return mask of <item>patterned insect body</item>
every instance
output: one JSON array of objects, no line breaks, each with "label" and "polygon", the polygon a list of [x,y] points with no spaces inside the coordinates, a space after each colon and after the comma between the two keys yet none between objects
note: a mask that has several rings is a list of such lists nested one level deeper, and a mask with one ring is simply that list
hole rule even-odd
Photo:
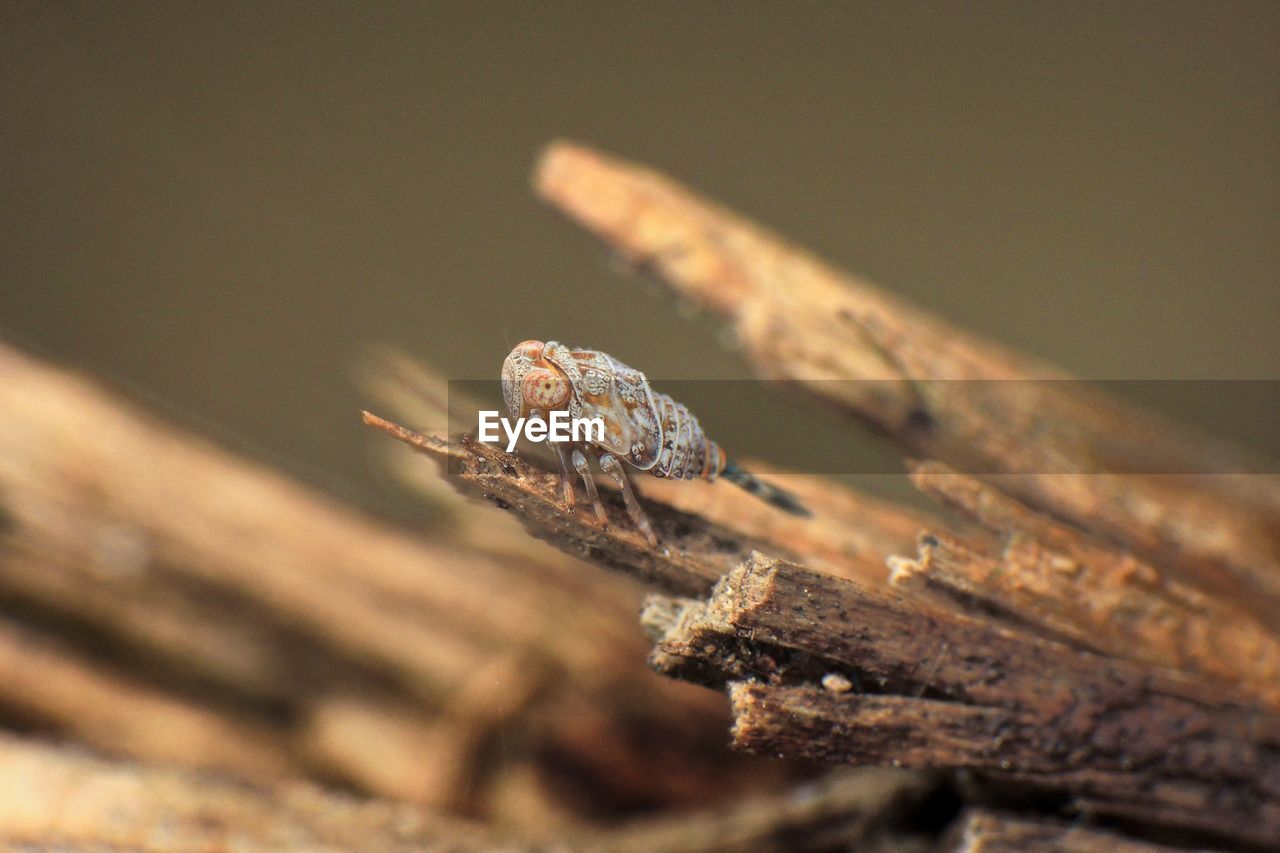
[{"label": "patterned insect body", "polygon": [[[567,411],[572,418],[599,418],[604,424],[604,440],[595,443],[600,450],[599,465],[618,483],[632,518],[650,541],[657,541],[628,484],[620,460],[660,478],[715,480],[720,475],[775,505],[794,514],[809,514],[790,495],[761,481],[729,462],[720,446],[706,436],[697,418],[683,404],[652,390],[644,374],[597,350],[575,350],[556,342],[523,341],[503,361],[502,386],[506,406],[512,417],[546,416],[553,411]],[[572,465],[582,477],[601,522],[606,520],[581,448],[572,451]],[[552,443],[561,467],[566,504],[572,506],[574,499],[565,451],[560,445]]]}]

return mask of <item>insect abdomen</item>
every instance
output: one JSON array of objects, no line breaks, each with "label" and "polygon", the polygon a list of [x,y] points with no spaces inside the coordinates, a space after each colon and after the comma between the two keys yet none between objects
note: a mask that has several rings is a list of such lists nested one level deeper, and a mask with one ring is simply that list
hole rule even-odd
[{"label": "insect abdomen", "polygon": [[724,456],[716,443],[707,438],[698,420],[685,405],[674,400],[668,395],[652,392],[662,426],[662,445],[659,451],[657,461],[649,470],[654,476],[678,479],[704,478],[713,481],[724,468]]}]

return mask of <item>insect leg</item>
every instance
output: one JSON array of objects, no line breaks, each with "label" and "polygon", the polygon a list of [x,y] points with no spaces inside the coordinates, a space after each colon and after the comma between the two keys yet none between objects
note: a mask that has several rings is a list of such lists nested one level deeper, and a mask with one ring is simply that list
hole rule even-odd
[{"label": "insect leg", "polygon": [[[549,435],[545,442],[553,451],[557,459],[561,481],[560,483],[562,496],[562,501],[565,505],[566,509],[572,511],[576,503],[572,480],[565,451],[558,443],[551,440]],[[541,409],[535,408],[530,410],[530,418],[544,419],[545,415]]]},{"label": "insect leg", "polygon": [[561,481],[562,500],[567,510],[573,511],[576,501],[572,477],[570,470],[568,454],[559,442],[549,442],[557,458]]},{"label": "insect leg", "polygon": [[658,541],[650,523],[635,496],[627,477],[622,463],[614,454],[606,452],[599,456],[598,461],[602,470],[612,476],[621,491],[629,514],[633,522],[651,546],[656,546]]},{"label": "insect leg", "polygon": [[597,518],[601,525],[607,525],[608,521],[607,515],[601,502],[586,458],[580,448],[574,448],[571,457],[573,466],[582,477],[589,497],[591,501]]}]

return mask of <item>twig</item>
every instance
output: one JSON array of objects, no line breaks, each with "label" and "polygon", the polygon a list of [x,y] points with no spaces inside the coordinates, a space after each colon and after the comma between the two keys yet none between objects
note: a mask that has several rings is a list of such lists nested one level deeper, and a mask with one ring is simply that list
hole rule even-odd
[{"label": "twig", "polygon": [[534,186],[545,199],[591,230],[631,262],[658,275],[681,294],[727,318],[756,370],[766,377],[789,380],[832,406],[874,424],[917,454],[950,462],[962,470],[998,474],[1000,489],[1123,544],[1205,588],[1235,595],[1270,620],[1280,616],[1280,478],[1229,474],[1250,468],[1234,454],[1097,393],[1030,359],[969,335],[858,279],[835,270],[757,226],[705,200],[658,173],[567,143],[550,146],[537,169]]},{"label": "twig", "polygon": [[767,547],[764,542],[744,540],[738,533],[717,527],[694,515],[680,512],[648,500],[643,503],[662,545],[652,549],[641,534],[629,527],[620,497],[610,491],[601,495],[615,522],[602,528],[584,506],[568,512],[560,502],[558,476],[525,460],[464,436],[453,442],[441,436],[420,434],[365,411],[364,422],[440,460],[462,489],[512,511],[533,535],[546,540],[565,551],[604,566],[622,570],[652,585],[679,594],[704,594],[722,573],[747,556],[752,547]]},{"label": "twig", "polygon": [[678,537],[667,549],[647,549],[638,535],[599,529],[584,513],[568,514],[557,503],[556,476],[517,458],[471,441],[419,435],[368,416],[369,421],[446,460],[463,485],[509,508],[538,534],[569,550],[592,543],[591,557],[604,565],[627,570],[671,592],[696,598],[651,598],[641,619],[660,637],[650,661],[662,673],[713,686],[729,685],[735,712],[734,744],[754,752],[856,764],[867,763],[971,770],[1070,797],[1078,809],[1262,843],[1280,840],[1280,718],[1253,707],[1243,692],[1141,662],[1089,653],[994,624],[981,614],[966,615],[934,609],[923,602],[756,555],[724,575],[705,604],[697,600],[714,567],[688,532],[711,527],[694,516],[676,523],[662,504],[650,504],[665,543],[670,530]]},{"label": "twig", "polygon": [[994,557],[979,553],[941,532],[923,538],[917,560],[895,559],[894,583],[901,588],[935,592],[967,609],[979,602],[1014,621],[1037,625],[1041,630],[1089,649],[1200,675],[1234,687],[1242,687],[1274,708],[1280,708],[1280,636],[1235,603],[1208,596],[1162,575],[1158,569],[1126,552],[1028,508],[973,479],[935,462],[915,465],[912,478],[921,489],[965,511],[1004,540]]},{"label": "twig", "polygon": [[[1214,692],[1199,682],[999,629],[970,618],[932,610],[915,601],[757,556],[725,577],[706,603],[651,604],[647,611],[650,627],[662,633],[652,660],[661,671],[706,683],[728,682],[735,713],[734,745],[753,751],[845,763],[962,768],[1012,776],[1045,789],[1067,792],[1097,811],[1248,838],[1255,843],[1280,843],[1280,718]],[[875,696],[849,689],[859,683]]]},{"label": "twig", "polygon": [[670,481],[653,478],[638,478],[641,492],[675,508],[699,516],[740,534],[768,542],[777,552],[802,555],[806,566],[829,574],[883,584],[888,581],[888,557],[911,552],[920,530],[942,524],[931,514],[877,499],[818,476],[790,473],[761,462],[747,462],[751,471],[777,480],[811,510],[811,517],[801,518],[775,510],[742,490],[700,481]]}]

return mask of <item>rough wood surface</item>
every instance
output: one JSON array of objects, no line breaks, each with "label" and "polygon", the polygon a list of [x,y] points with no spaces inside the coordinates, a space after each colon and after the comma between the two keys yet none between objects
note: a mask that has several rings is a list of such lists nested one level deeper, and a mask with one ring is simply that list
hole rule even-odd
[{"label": "rough wood surface", "polygon": [[829,574],[884,584],[889,578],[888,558],[910,552],[921,529],[938,527],[941,522],[929,513],[882,500],[817,476],[800,474],[749,460],[743,464],[753,472],[784,484],[813,514],[806,519],[778,511],[740,489],[725,484],[700,481],[672,481],[649,477],[636,478],[639,490],[659,502],[711,521],[744,537],[760,540],[779,553],[802,554],[806,565]]},{"label": "rough wood surface", "polygon": [[366,412],[365,422],[438,459],[462,490],[514,512],[532,535],[544,539],[575,556],[628,573],[646,583],[677,594],[698,594],[708,591],[718,578],[758,547],[791,553],[785,544],[746,537],[690,513],[685,513],[653,501],[641,501],[662,544],[655,549],[630,525],[620,496],[612,490],[601,490],[611,521],[608,526],[599,526],[589,508],[581,503],[574,511],[566,511],[560,499],[559,476],[524,459],[479,442],[465,435],[453,440],[443,436],[419,433]]},{"label": "rough wood surface", "polygon": [[303,774],[305,764],[278,738],[278,732],[267,720],[245,713],[214,710],[197,701],[156,687],[117,666],[105,664],[67,647],[66,643],[9,619],[0,619],[0,702],[11,715],[55,729],[73,732],[81,741],[99,748],[117,751],[142,759],[238,773],[245,778],[272,780]]},{"label": "rough wood surface", "polygon": [[1232,592],[1270,620],[1280,616],[1280,478],[1236,473],[1258,470],[1251,461],[1070,380],[1061,372],[969,334],[857,278],[830,267],[760,227],[704,199],[659,173],[568,143],[556,143],[546,151],[533,180],[542,197],[600,237],[627,260],[660,277],[682,295],[728,319],[749,360],[762,376],[790,381],[826,403],[875,425],[917,454],[950,462],[961,470],[996,475],[1002,490],[1123,544],[1208,589]]},{"label": "rough wood surface", "polygon": [[958,768],[1015,776],[1022,781],[1089,801],[1091,810],[1248,839],[1254,843],[1280,843],[1280,717],[1206,688],[1202,682],[995,627],[980,620],[931,608],[921,602],[758,556],[726,575],[707,601],[651,601],[645,616],[658,641],[652,660],[660,671],[713,685],[727,682],[735,714],[734,745],[751,751],[845,763]]},{"label": "rough wood surface", "polygon": [[961,608],[980,604],[1002,616],[1089,649],[1196,674],[1219,681],[1231,689],[1241,688],[1274,708],[1280,708],[1280,636],[1237,602],[1210,596],[1166,576],[1154,565],[1031,509],[989,487],[936,462],[915,465],[912,478],[921,489],[961,509],[1002,539],[989,557],[942,533],[925,537],[916,560],[893,558],[895,585],[951,598]]}]

